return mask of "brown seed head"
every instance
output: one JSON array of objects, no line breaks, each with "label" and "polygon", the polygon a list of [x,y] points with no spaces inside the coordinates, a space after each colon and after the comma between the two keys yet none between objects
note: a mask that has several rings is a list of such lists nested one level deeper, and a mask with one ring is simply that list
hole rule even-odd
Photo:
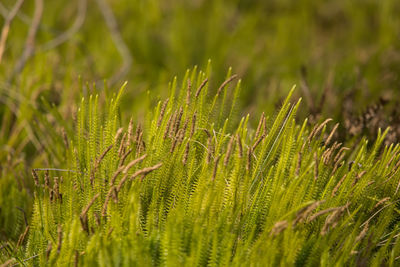
[{"label": "brown seed head", "polygon": [[285,219],[284,221],[280,221],[276,223],[275,224],[272,229],[269,235],[272,237],[272,236],[276,236],[286,229],[288,227],[288,223]]},{"label": "brown seed head", "polygon": [[242,158],[243,156],[243,151],[242,142],[239,134],[237,134],[236,137],[236,139],[238,147],[239,157]]},{"label": "brown seed head", "polygon": [[217,173],[218,164],[221,156],[219,155],[218,155],[215,160],[214,163],[213,173],[212,177],[212,181],[214,181],[216,177]]},{"label": "brown seed head", "polygon": [[32,174],[34,181],[35,185],[38,186],[39,186],[39,178],[35,169],[32,169]]},{"label": "brown seed head", "polygon": [[325,143],[326,146],[329,145],[339,125],[339,123],[336,123],[334,127],[329,135],[326,140]]},{"label": "brown seed head", "polygon": [[188,107],[190,103],[191,89],[191,82],[189,78],[187,81],[187,91],[186,100],[186,104]]},{"label": "brown seed head", "polygon": [[197,112],[196,112],[193,114],[191,127],[190,132],[190,138],[192,138],[195,131],[196,126],[196,122]]},{"label": "brown seed head", "polygon": [[257,138],[259,135],[261,131],[262,127],[263,126],[265,117],[264,113],[263,112],[260,118],[258,126],[254,137]]},{"label": "brown seed head", "polygon": [[157,122],[157,127],[160,127],[161,125],[161,123],[164,117],[165,111],[169,101],[169,98],[167,98],[164,102],[161,109],[159,118]]},{"label": "brown seed head", "polygon": [[224,160],[224,166],[227,166],[229,161],[230,156],[232,152],[233,145],[235,140],[234,136],[231,136],[230,140],[228,144],[227,149]]},{"label": "brown seed head", "polygon": [[186,165],[188,157],[190,145],[189,146],[189,142],[187,142],[185,149],[185,150],[182,161],[183,165]]},{"label": "brown seed head", "polygon": [[131,116],[128,128],[128,133],[125,145],[125,147],[129,147],[131,142],[133,139],[133,120]]},{"label": "brown seed head", "polygon": [[122,127],[118,129],[114,137],[114,143],[116,143],[123,132],[123,128]]},{"label": "brown seed head", "polygon": [[218,87],[217,94],[215,95],[219,96],[219,95],[225,86],[233,80],[239,75],[235,74],[233,75],[223,82],[219,88]]},{"label": "brown seed head", "polygon": [[207,84],[208,80],[208,78],[206,78],[200,85],[196,91],[195,96],[196,100],[200,94],[201,91],[203,87]]}]

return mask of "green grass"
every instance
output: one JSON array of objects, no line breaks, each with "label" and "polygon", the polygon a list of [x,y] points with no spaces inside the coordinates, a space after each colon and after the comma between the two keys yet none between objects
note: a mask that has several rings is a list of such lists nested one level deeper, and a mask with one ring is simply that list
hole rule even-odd
[{"label": "green grass", "polygon": [[[83,95],[74,124],[74,131],[63,140],[55,135],[51,149],[63,155],[64,160],[56,165],[48,166],[59,170],[33,170],[35,184],[33,212],[27,235],[21,234],[27,245],[7,244],[2,259],[32,265],[70,265],[74,264],[111,266],[178,265],[294,265],[342,265],[367,264],[372,266],[397,265],[400,245],[397,241],[399,213],[398,204],[400,145],[382,146],[385,134],[380,131],[373,145],[365,139],[347,148],[337,142],[327,129],[330,120],[314,125],[297,124],[295,118],[301,100],[292,102],[293,89],[273,118],[261,117],[257,130],[248,127],[249,115],[237,121],[235,103],[241,82],[231,82],[218,89],[205,85],[197,96],[196,92],[210,72],[188,71],[182,82],[172,81],[168,101],[162,99],[145,115],[146,119],[140,125],[135,118],[128,124],[121,122],[120,103],[125,94],[124,87],[108,98],[101,95]],[[226,77],[232,77],[230,70]]]}]

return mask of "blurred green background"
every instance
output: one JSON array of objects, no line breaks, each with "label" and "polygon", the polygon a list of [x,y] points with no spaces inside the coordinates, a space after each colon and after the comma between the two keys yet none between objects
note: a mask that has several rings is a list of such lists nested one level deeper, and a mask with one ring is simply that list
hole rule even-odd
[{"label": "blurred green background", "polygon": [[[127,98],[137,98],[147,90],[158,91],[175,75],[182,75],[186,69],[196,65],[204,68],[208,59],[212,60],[214,82],[219,83],[224,77],[228,67],[232,66],[243,80],[244,88],[242,97],[244,108],[259,107],[272,109],[264,104],[276,101],[277,96],[283,97],[292,85],[300,83],[302,65],[307,69],[307,81],[314,98],[318,98],[326,85],[332,87],[332,98],[326,103],[328,115],[335,111],[341,95],[356,87],[361,89],[359,102],[366,103],[381,95],[383,90],[393,93],[399,86],[400,49],[400,2],[395,0],[343,0],[325,1],[307,0],[289,1],[285,0],[255,1],[203,1],[199,0],[185,1],[130,1],[80,0],[76,1],[43,1],[43,12],[36,38],[34,56],[29,59],[21,75],[14,77],[11,86],[18,87],[18,91],[27,97],[34,91],[47,89],[62,98],[76,90],[76,82],[79,74],[86,81],[101,81],[105,78],[116,84],[120,84],[125,80],[129,80],[129,92]],[[23,2],[19,15],[13,20],[1,69],[1,79],[7,81],[12,74],[14,67],[22,52],[34,11],[35,0]],[[116,21],[116,28],[110,29],[102,11],[103,6]],[[72,34],[55,48],[54,40],[67,32]],[[15,1],[2,1],[2,13],[6,14],[5,9],[10,10]],[[120,39],[118,45],[114,41],[116,35]],[[119,49],[126,50],[121,54]]]},{"label": "blurred green background", "polygon": [[[196,65],[204,70],[209,59],[212,63],[212,76],[209,82],[217,87],[223,81],[230,65],[243,81],[240,102],[242,116],[250,112],[255,121],[261,112],[273,115],[276,107],[294,84],[298,85],[297,96],[305,98],[299,119],[307,118],[314,122],[322,117],[332,117],[343,124],[342,131],[351,130],[351,120],[360,116],[372,105],[386,105],[377,126],[384,127],[398,122],[395,120],[400,93],[400,0],[306,0],[232,1],[174,0],[121,1],[101,0],[30,0],[23,2],[15,17],[10,22],[0,69],[0,239],[16,239],[21,229],[14,229],[15,220],[23,220],[23,212],[30,214],[31,183],[30,168],[54,166],[63,159],[61,152],[52,149],[49,128],[54,127],[55,132],[72,132],[72,125],[61,122],[72,119],[80,96],[79,77],[90,84],[84,90],[93,90],[94,84],[101,92],[104,78],[111,90],[116,90],[125,81],[129,81],[121,112],[123,119],[133,116],[140,120],[148,108],[167,95],[168,82],[176,75],[182,78],[186,70]],[[0,22],[3,32],[10,12],[18,1],[1,0],[0,5]],[[59,112],[58,119],[43,102],[42,98],[54,104]],[[375,128],[371,126],[370,136],[376,135]]]}]

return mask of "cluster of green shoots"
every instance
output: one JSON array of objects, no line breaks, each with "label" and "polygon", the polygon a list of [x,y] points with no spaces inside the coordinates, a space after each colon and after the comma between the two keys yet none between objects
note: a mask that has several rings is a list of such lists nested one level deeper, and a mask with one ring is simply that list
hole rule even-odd
[{"label": "cluster of green shoots", "polygon": [[33,214],[17,243],[3,246],[0,259],[10,265],[61,266],[248,266],[282,265],[286,266],[349,265],[394,266],[400,263],[399,220],[400,145],[381,146],[385,133],[379,132],[375,144],[370,144],[364,139],[348,148],[335,139],[337,126],[331,127],[329,119],[311,126],[305,121],[300,124],[294,120],[301,101],[291,102],[291,91],[276,114],[269,116],[262,114],[257,127],[249,127],[249,115],[239,120],[236,102],[240,93],[240,80],[229,71],[224,82],[218,88],[212,89],[208,85],[209,70],[202,72],[195,69],[187,72],[179,87],[176,79],[169,85],[170,97],[160,101],[140,124],[134,118],[126,125],[121,118],[119,104],[124,95],[124,89],[102,102],[96,94],[83,97],[74,122],[75,130],[73,134],[65,133],[54,140],[54,148],[62,152],[65,159],[60,165],[31,171],[35,185]]}]

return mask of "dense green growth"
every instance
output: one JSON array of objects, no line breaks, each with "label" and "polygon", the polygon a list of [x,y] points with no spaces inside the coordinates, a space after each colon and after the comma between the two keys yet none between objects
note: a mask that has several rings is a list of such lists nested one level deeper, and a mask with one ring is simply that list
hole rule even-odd
[{"label": "dense green growth", "polygon": [[[0,262],[56,264],[89,263],[93,260],[105,265],[120,258],[130,262],[160,264],[176,260],[190,266],[195,261],[211,265],[229,260],[235,264],[292,263],[313,265],[382,263],[398,265],[397,235],[399,175],[400,105],[400,0],[270,0],[266,1],[230,0],[118,0],[0,0]],[[210,57],[214,64],[203,73],[192,69],[181,81],[173,80],[167,91],[166,85],[174,75],[183,73],[188,66],[209,64]],[[225,71],[232,65],[245,86],[242,90],[234,84],[238,78]],[[125,80],[129,82],[119,97],[116,89]],[[124,167],[136,159],[141,159],[124,173]],[[289,101],[304,98],[301,108]],[[294,83],[299,89],[290,92],[291,98],[284,101]],[[129,178],[118,191],[118,185],[125,176]],[[207,77],[204,87],[196,98],[196,92]],[[188,79],[191,93],[187,100]],[[197,119],[192,133],[193,116]],[[117,172],[116,181],[109,181]],[[84,85],[81,80],[93,83]]]},{"label": "dense green growth", "polygon": [[[168,265],[203,266],[232,265],[236,266],[251,265],[262,266],[276,264],[303,266],[329,265],[334,262],[339,265],[369,264],[374,266],[398,264],[400,253],[399,230],[398,223],[400,216],[398,195],[400,174],[400,145],[381,147],[385,133],[379,132],[375,143],[370,145],[366,139],[348,148],[335,140],[335,129],[327,132],[328,119],[311,127],[306,122],[297,125],[295,117],[301,101],[291,102],[292,90],[275,116],[261,116],[258,127],[254,130],[248,126],[249,116],[237,121],[236,101],[240,91],[240,81],[234,85],[235,76],[229,71],[224,82],[217,88],[208,87],[209,70],[203,72],[187,71],[180,87],[175,78],[169,87],[169,99],[159,101],[141,125],[133,118],[128,125],[122,122],[119,106],[124,94],[124,86],[118,93],[106,98],[91,94],[83,95],[75,120],[74,131],[63,136],[53,133],[50,147],[65,159],[47,170],[35,169],[32,173],[35,185],[33,214],[26,231],[22,233],[19,242],[3,244],[2,260],[28,264],[126,266]],[[57,110],[48,105],[49,113],[57,117]]]}]

